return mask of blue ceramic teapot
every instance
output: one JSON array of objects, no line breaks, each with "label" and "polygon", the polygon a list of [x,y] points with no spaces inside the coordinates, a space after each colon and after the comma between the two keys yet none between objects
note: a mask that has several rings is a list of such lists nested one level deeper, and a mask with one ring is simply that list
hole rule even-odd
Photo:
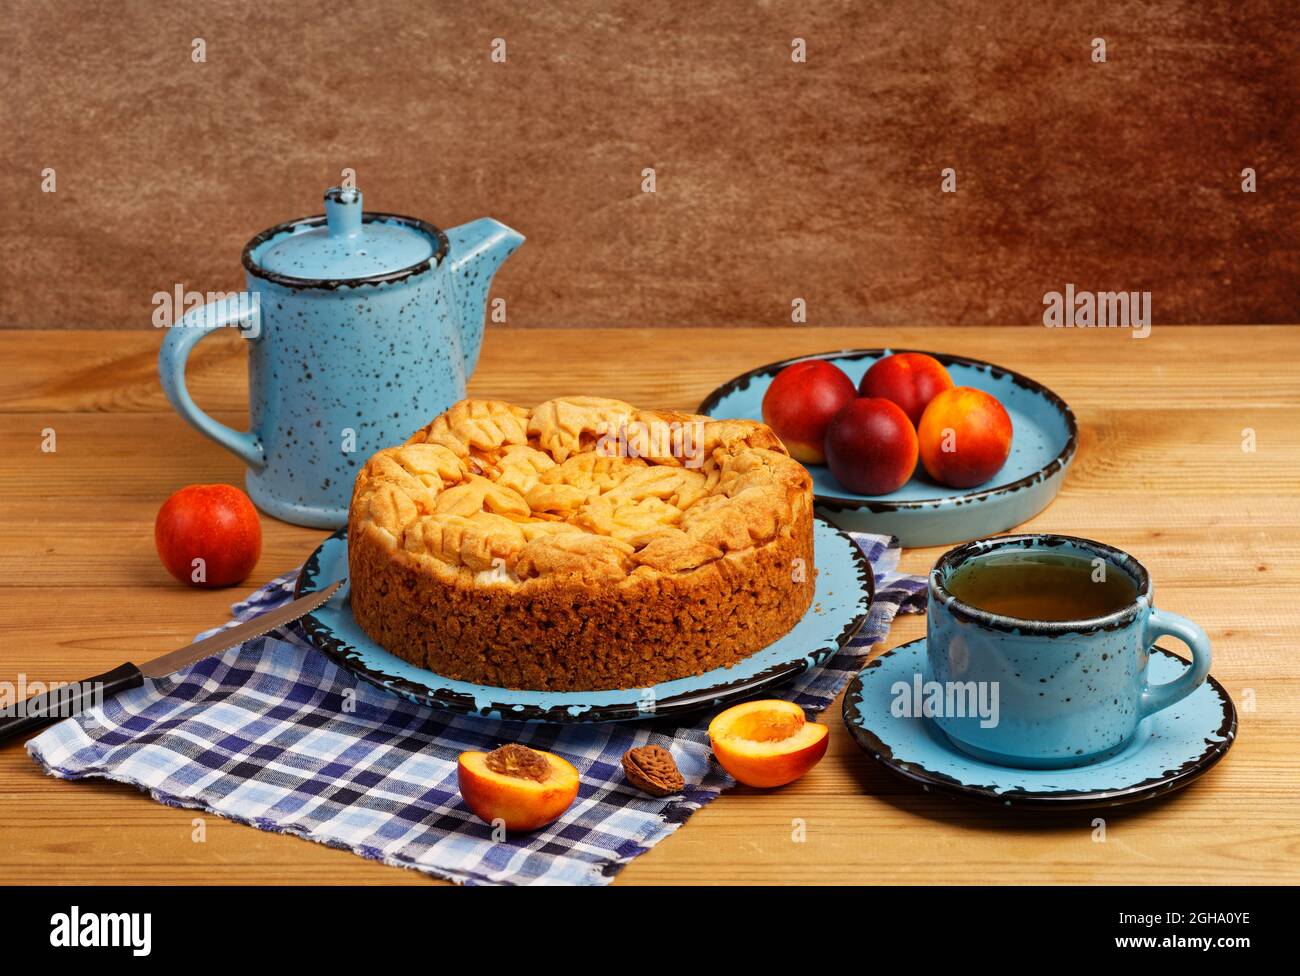
[{"label": "blue ceramic teapot", "polygon": [[[480,218],[446,232],[415,218],[363,211],[359,189],[333,187],[325,193],[325,215],[294,220],[263,231],[246,244],[242,257],[248,290],[189,311],[166,333],[158,359],[162,386],[173,407],[187,422],[246,462],[246,490],[261,509],[283,521],[332,529],[344,525],[355,474],[373,452],[400,442],[466,394],[466,382],[480,354],[488,289],[496,269],[524,241],[521,235],[493,219]],[[245,433],[221,424],[197,408],[185,387],[184,369],[190,350],[205,336],[225,326],[239,328],[249,341],[250,429]]]}]

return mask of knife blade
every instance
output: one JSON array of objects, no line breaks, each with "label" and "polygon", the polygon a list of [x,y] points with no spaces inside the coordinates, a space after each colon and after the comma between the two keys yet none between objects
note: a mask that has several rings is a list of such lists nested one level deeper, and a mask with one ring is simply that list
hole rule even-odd
[{"label": "knife blade", "polygon": [[166,653],[139,666],[129,662],[93,678],[52,689],[0,710],[0,740],[34,730],[57,720],[73,715],[122,691],[142,686],[145,678],[164,677],[200,660],[267,633],[298,619],[327,602],[345,582],[340,580],[321,590],[298,598],[282,606],[237,625],[224,629],[185,647]]}]

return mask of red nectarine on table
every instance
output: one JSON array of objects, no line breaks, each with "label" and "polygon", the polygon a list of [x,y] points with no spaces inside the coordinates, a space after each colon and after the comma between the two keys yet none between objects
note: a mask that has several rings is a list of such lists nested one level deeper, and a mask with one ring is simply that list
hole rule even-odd
[{"label": "red nectarine on table", "polygon": [[1013,434],[1012,422],[1003,405],[991,394],[972,387],[957,387],[937,395],[927,407],[918,430],[920,457],[926,472],[937,481],[952,488],[972,488],[988,482],[1004,465],[1010,453]]},{"label": "red nectarine on table", "polygon": [[251,573],[261,555],[262,537],[258,513],[248,496],[238,488],[223,484],[200,484],[185,487],[171,495],[158,512],[155,523],[155,544],[162,563],[171,575],[179,581],[198,587],[215,588],[233,585],[242,581]]},{"label": "red nectarine on table", "polygon": [[827,429],[824,447],[829,471],[843,487],[858,494],[877,495],[892,492],[907,482],[916,470],[918,454],[917,436],[910,420],[897,404],[882,398],[860,398],[852,401],[836,414]]},{"label": "red nectarine on table", "polygon": [[953,388],[954,384],[946,368],[934,357],[924,353],[903,352],[886,356],[875,362],[864,375],[859,385],[859,392],[862,397],[887,399],[901,407],[914,426],[918,425],[926,407],[938,393]]},{"label": "red nectarine on table", "polygon": [[786,366],[774,377],[765,394],[762,403],[762,419],[778,436],[792,457],[804,464],[820,464],[824,462],[823,443],[826,429],[832,417],[847,403],[857,397],[857,391],[851,379],[835,365],[825,360],[807,360]]},{"label": "red nectarine on table", "polygon": [[788,701],[774,699],[745,702],[726,709],[712,720],[708,730],[714,753],[720,765],[739,782],[753,787],[770,788],[785,785],[801,777],[822,759],[827,749],[829,732],[826,726],[807,721],[801,707]]}]

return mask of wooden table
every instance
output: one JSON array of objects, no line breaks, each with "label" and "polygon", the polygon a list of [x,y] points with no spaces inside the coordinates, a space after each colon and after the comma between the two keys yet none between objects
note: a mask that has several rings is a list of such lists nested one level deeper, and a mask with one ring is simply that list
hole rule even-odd
[{"label": "wooden table", "polygon": [[[801,781],[776,792],[733,789],[618,876],[618,883],[1296,883],[1300,878],[1300,678],[1295,664],[1300,626],[1300,327],[1160,328],[1141,341],[1123,331],[1023,328],[490,331],[471,392],[529,404],[566,392],[614,396],[640,404],[693,409],[714,385],[760,362],[832,348],[887,345],[934,349],[991,360],[1038,378],[1072,404],[1083,427],[1079,452],[1059,499],[1027,527],[1097,537],[1133,552],[1154,572],[1161,606],[1200,620],[1214,639],[1215,671],[1241,710],[1239,740],[1224,762],[1186,790],[1141,808],[1105,812],[1105,841],[1098,842],[1093,813],[1017,815],[923,793],[895,779],[852,744],[835,705],[823,715],[832,736],[827,758]],[[193,481],[243,483],[238,462],[171,414],[155,379],[157,332],[0,332],[0,585],[3,595],[0,679],[78,679],[188,643],[195,633],[224,619],[234,597],[304,560],[322,534],[265,518],[263,559],[247,585],[233,591],[191,591],[168,578],[154,553],[151,522],[168,493]],[[0,882],[426,884],[429,879],[300,840],[207,817],[206,843],[191,840],[193,812],[166,808],[126,786],[96,781],[69,783],[43,776],[17,743],[0,747]],[[190,365],[191,390],[218,419],[241,428],[246,422],[243,351],[234,335],[202,343]],[[896,620],[885,648],[922,635],[923,616]],[[903,568],[922,574],[940,550],[905,552]],[[41,451],[46,429],[55,431],[56,452]],[[807,824],[804,842],[791,840],[796,820]]]}]

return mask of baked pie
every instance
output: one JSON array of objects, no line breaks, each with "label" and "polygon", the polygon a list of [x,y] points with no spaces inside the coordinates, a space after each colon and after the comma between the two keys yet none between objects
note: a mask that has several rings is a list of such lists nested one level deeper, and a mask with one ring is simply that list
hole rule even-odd
[{"label": "baked pie", "polygon": [[495,686],[545,691],[642,687],[734,664],[786,634],[811,605],[814,584],[811,478],[765,424],[742,420],[716,420],[678,412],[640,410],[614,399],[567,396],[529,409],[499,401],[469,399],[457,403],[401,445],[377,452],[358,474],[350,509],[348,534],[352,614],[366,633],[391,653],[445,676]]}]

